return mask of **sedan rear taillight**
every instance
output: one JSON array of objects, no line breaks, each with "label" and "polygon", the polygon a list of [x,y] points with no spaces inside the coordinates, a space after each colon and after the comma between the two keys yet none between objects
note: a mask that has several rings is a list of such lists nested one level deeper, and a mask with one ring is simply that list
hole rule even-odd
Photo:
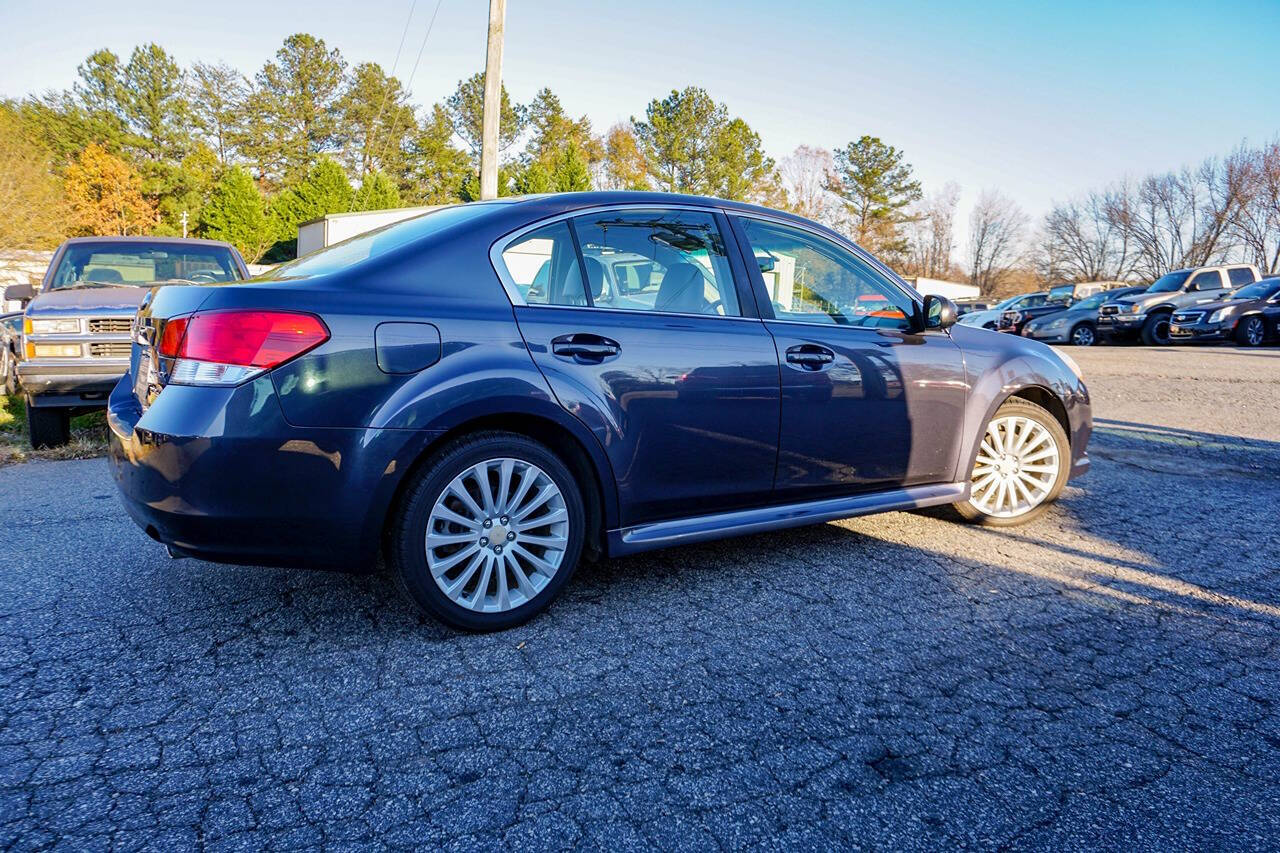
[{"label": "sedan rear taillight", "polygon": [[162,328],[158,350],[160,357],[174,360],[167,379],[170,384],[223,386],[239,384],[299,356],[321,344],[330,337],[328,329],[318,317],[300,312],[253,310],[218,310],[169,319]]}]

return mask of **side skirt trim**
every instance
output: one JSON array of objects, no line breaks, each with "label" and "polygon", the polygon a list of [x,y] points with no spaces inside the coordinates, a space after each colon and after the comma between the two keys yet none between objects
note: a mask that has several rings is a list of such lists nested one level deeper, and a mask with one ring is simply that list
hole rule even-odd
[{"label": "side skirt trim", "polygon": [[914,509],[957,502],[966,498],[969,484],[965,482],[909,487],[887,491],[657,522],[608,531],[609,556],[619,556],[648,550],[812,524],[869,514]]}]

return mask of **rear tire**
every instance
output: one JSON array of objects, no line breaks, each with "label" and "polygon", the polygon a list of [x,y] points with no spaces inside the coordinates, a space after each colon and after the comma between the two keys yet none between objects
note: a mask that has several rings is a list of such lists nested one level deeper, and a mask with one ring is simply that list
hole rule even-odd
[{"label": "rear tire", "polygon": [[956,503],[952,507],[961,520],[988,526],[1003,527],[1021,525],[1041,515],[1060,494],[1067,480],[1071,464],[1069,440],[1062,426],[1050,412],[1026,399],[1011,397],[1000,406],[984,434],[971,477],[971,494],[969,499]]},{"label": "rear tire", "polygon": [[34,449],[54,448],[66,445],[70,440],[70,414],[66,409],[52,408],[34,408],[28,399],[26,403],[26,412],[30,442]]},{"label": "rear tire", "polygon": [[1078,325],[1072,329],[1069,338],[1072,345],[1084,347],[1094,346],[1097,342],[1097,333],[1095,328],[1091,323],[1085,322]]},{"label": "rear tire", "polygon": [[1150,346],[1166,346],[1170,344],[1170,336],[1169,331],[1171,312],[1161,312],[1149,316],[1144,323],[1141,332],[1141,339],[1144,344]]},{"label": "rear tire", "polygon": [[1261,316],[1254,315],[1242,319],[1237,325],[1235,332],[1236,341],[1240,346],[1253,347],[1261,346],[1265,339],[1265,323]]},{"label": "rear tire", "polygon": [[392,516],[386,547],[388,564],[402,591],[418,607],[451,627],[469,631],[497,631],[525,623],[547,607],[570,579],[579,562],[585,537],[585,514],[580,488],[567,466],[547,447],[523,435],[493,431],[475,434],[445,446],[414,474]]}]

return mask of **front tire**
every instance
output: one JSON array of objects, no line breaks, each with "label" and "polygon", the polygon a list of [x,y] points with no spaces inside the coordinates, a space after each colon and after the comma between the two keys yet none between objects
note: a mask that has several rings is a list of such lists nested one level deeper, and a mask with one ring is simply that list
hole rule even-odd
[{"label": "front tire", "polygon": [[28,399],[26,403],[26,412],[30,442],[34,449],[58,448],[70,442],[70,414],[66,409],[52,408],[35,408]]},{"label": "front tire", "polygon": [[1170,345],[1170,324],[1171,314],[1167,312],[1160,312],[1152,315],[1145,320],[1141,332],[1141,338],[1144,344],[1151,346],[1165,346]]},{"label": "front tire", "polygon": [[452,627],[472,631],[496,631],[522,624],[546,608],[572,576],[581,555],[585,534],[585,513],[579,486],[566,465],[547,447],[523,435],[486,431],[443,447],[413,478],[395,511],[388,534],[387,560],[403,592],[421,609]]},{"label": "front tire", "polygon": [[1236,342],[1241,346],[1252,347],[1260,346],[1265,340],[1265,326],[1262,316],[1249,316],[1239,322],[1235,331]]},{"label": "front tire", "polygon": [[1049,411],[1025,399],[1013,397],[1005,401],[996,412],[984,433],[971,475],[969,498],[953,506],[963,520],[990,526],[1014,526],[1028,522],[1044,512],[1049,504],[1056,500],[1065,485],[1070,467],[1070,445],[1064,429]]},{"label": "front tire", "polygon": [[1095,327],[1090,323],[1085,322],[1078,325],[1072,329],[1069,338],[1071,343],[1076,346],[1087,347],[1094,346],[1097,342],[1097,335]]}]

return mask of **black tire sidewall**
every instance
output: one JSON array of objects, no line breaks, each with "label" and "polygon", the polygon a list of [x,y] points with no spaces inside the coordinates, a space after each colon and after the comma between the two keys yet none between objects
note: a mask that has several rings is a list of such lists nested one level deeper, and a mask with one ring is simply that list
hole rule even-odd
[{"label": "black tire sidewall", "polygon": [[1144,323],[1140,334],[1144,345],[1165,346],[1170,344],[1169,334],[1167,329],[1163,340],[1157,336],[1156,329],[1161,322],[1168,324],[1171,318],[1171,314],[1164,312],[1160,312],[1149,317]]},{"label": "black tire sidewall", "polygon": [[33,407],[28,399],[26,407],[29,440],[34,449],[54,448],[66,445],[70,439],[70,414],[62,409],[44,409]]},{"label": "black tire sidewall", "polygon": [[[1092,346],[1097,344],[1097,333],[1096,328],[1091,324],[1086,322],[1079,324],[1072,329],[1068,339],[1074,346]],[[1088,344],[1082,344],[1076,341],[1075,337],[1077,332],[1083,329],[1087,329],[1093,334]]]},{"label": "black tire sidewall", "polygon": [[[1265,325],[1261,319],[1255,316],[1245,318],[1238,324],[1237,329],[1236,337],[1238,345],[1249,347],[1258,346],[1262,344],[1265,339]],[[1254,323],[1258,323],[1261,327],[1262,332],[1257,343],[1251,342],[1248,337],[1248,327]]]},{"label": "black tire sidewall", "polygon": [[[415,473],[398,506],[387,544],[388,562],[403,592],[419,607],[445,624],[463,630],[479,632],[500,630],[524,623],[546,608],[556,597],[575,572],[581,554],[585,530],[585,513],[579,485],[566,465],[548,448],[526,437],[513,434],[486,433],[453,444],[443,449]],[[426,529],[431,510],[439,496],[456,476],[476,463],[499,457],[510,457],[534,464],[548,475],[561,491],[569,517],[569,542],[559,569],[548,584],[534,600],[505,613],[478,613],[461,607],[448,599],[430,574],[425,551]]]}]

